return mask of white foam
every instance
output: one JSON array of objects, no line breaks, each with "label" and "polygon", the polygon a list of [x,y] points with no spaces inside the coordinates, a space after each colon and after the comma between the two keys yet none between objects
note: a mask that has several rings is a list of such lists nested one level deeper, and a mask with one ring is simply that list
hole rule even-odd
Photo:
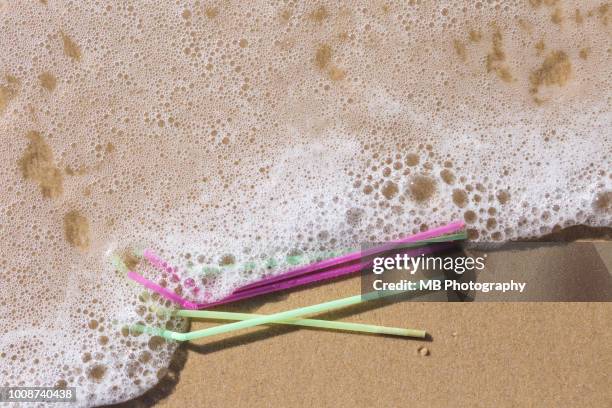
[{"label": "white foam", "polygon": [[[80,387],[78,406],[107,404],[135,397],[154,385],[169,363],[175,344],[159,346],[149,335],[123,336],[122,326],[140,321],[162,326],[168,323],[149,309],[160,300],[138,298],[143,290],[112,269],[110,257],[128,248],[150,248],[200,281],[203,267],[234,260],[207,290],[215,299],[266,271],[266,262],[274,257],[279,271],[289,265],[288,255],[302,254],[301,263],[324,251],[355,247],[364,241],[380,241],[466,217],[472,238],[486,241],[531,237],[576,224],[609,227],[612,223],[610,52],[611,17],[600,1],[564,1],[532,7],[529,2],[405,2],[400,5],[364,3],[324,4],[324,14],[307,2],[290,7],[260,2],[251,6],[188,2],[174,3],[89,4],[51,0],[45,2],[0,2],[0,120],[1,154],[0,231],[5,239],[0,242],[0,385],[63,385]],[[40,131],[65,179],[63,194],[53,199],[43,197],[36,181],[24,178],[18,162],[27,149],[27,132]],[[82,252],[65,241],[63,215],[76,209],[90,221],[90,248]],[[566,54],[572,69],[566,78],[563,64],[534,86],[534,74],[556,50]],[[81,48],[78,61],[63,53],[62,32]],[[47,71],[58,79],[54,90],[43,89],[38,76]],[[452,202],[455,190],[464,190],[467,203]],[[565,16],[559,25],[550,21],[558,7]],[[258,267],[249,275],[241,266],[252,262]],[[500,191],[507,193],[507,203],[499,202]],[[441,171],[454,180],[447,185]],[[576,8],[584,21],[575,21]]]}]

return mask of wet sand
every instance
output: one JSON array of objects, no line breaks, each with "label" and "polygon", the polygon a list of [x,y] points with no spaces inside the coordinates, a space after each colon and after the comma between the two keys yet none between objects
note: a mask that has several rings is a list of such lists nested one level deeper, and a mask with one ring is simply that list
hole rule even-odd
[{"label": "wet sand", "polygon": [[[438,406],[609,406],[612,402],[612,393],[607,375],[612,369],[612,303],[429,303],[402,302],[362,305],[320,317],[385,325],[427,329],[432,337],[425,341],[281,327],[254,328],[233,336],[222,336],[183,345],[178,351],[170,374],[161,384],[140,398],[122,406],[189,407],[216,406]],[[233,309],[270,313],[359,293],[360,279],[356,277],[237,305]],[[554,268],[563,265],[570,271],[587,270],[593,254],[560,258],[553,250],[548,253],[497,254],[505,258],[509,267],[527,261]],[[612,270],[612,253],[609,242],[593,243],[608,271]],[[419,347],[427,347],[429,356],[419,354]],[[210,324],[197,322],[191,328],[201,328]]]}]

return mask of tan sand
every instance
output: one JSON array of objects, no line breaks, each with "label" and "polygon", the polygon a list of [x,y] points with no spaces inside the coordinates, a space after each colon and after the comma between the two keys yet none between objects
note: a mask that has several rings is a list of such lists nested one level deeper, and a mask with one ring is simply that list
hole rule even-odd
[{"label": "tan sand", "polygon": [[[426,303],[404,303],[364,305],[321,317],[385,325],[428,329],[430,341],[422,341],[281,327],[258,328],[246,331],[237,336],[222,336],[186,345],[179,350],[171,374],[159,386],[128,406],[185,407],[285,406],[400,406],[423,407],[448,406],[564,406],[603,407],[612,404],[612,393],[608,375],[612,370],[612,303]],[[256,310],[260,313],[270,313],[355,294],[359,291],[359,277],[293,292],[286,297],[273,296],[235,306],[236,310]],[[560,259],[557,252],[544,250],[537,253],[500,254],[508,268],[526,261],[556,267],[563,263],[568,270],[587,272],[593,256],[573,256]],[[612,252],[609,242],[596,245],[609,271],[612,264]],[[194,328],[204,327],[205,323],[195,323]]]}]

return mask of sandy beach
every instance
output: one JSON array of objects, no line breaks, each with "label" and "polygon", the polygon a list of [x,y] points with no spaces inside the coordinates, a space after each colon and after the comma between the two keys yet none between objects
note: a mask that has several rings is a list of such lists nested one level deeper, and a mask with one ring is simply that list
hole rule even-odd
[{"label": "sandy beach", "polygon": [[[509,406],[605,407],[612,403],[612,392],[607,375],[612,369],[611,303],[444,303],[404,302],[382,303],[359,306],[320,316],[324,318],[426,329],[432,336],[425,341],[282,327],[270,327],[250,329],[233,336],[223,336],[184,345],[178,351],[169,376],[157,387],[142,397],[123,406],[187,407],[278,406],[412,406],[421,407],[444,406]],[[270,313],[351,295],[359,292],[359,277],[239,304],[223,310],[246,310]],[[524,261],[552,268],[563,264],[568,271],[588,271],[592,256],[559,258],[551,249],[520,255],[497,254],[497,258],[506,260],[509,269]],[[609,241],[593,244],[609,271],[612,264],[612,253]],[[210,324],[197,322],[191,328],[202,328]]]}]

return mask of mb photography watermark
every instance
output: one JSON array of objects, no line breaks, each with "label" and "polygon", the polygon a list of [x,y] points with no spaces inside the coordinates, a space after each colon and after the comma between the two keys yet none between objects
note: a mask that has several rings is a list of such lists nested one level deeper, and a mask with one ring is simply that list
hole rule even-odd
[{"label": "mb photography watermark", "polygon": [[378,291],[395,291],[403,300],[425,302],[469,302],[473,301],[488,302],[507,302],[612,301],[612,274],[603,255],[610,254],[610,243],[572,242],[542,242],[472,243],[438,243],[418,248],[397,246],[382,254],[369,251],[373,244],[363,244],[361,262],[363,266],[361,284],[362,294]]},{"label": "mb photography watermark", "polygon": [[[405,276],[412,277],[419,271],[423,273],[432,272],[443,272],[447,275],[451,273],[462,275],[467,272],[479,272],[485,269],[486,254],[478,257],[466,256],[435,256],[422,254],[415,256],[400,253],[389,256],[383,256],[375,257],[372,262],[372,273],[379,276],[388,271],[400,272]],[[402,279],[390,281],[381,278],[372,280],[372,289],[376,291],[438,291],[442,290],[463,291],[474,291],[486,293],[494,291],[505,293],[515,291],[521,293],[525,290],[526,283],[512,280],[505,282],[476,282],[471,280],[464,282],[451,279]]]}]

